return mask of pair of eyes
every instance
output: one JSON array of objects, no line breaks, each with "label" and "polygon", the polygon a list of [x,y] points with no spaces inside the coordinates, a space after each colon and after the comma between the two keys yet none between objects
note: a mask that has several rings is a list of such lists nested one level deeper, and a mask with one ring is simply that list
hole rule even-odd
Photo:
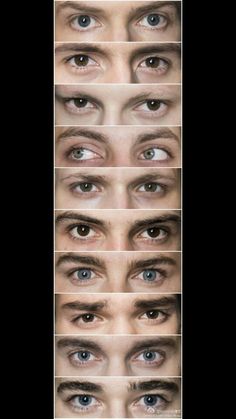
[{"label": "pair of eyes", "polygon": [[[159,76],[164,75],[170,67],[170,60],[165,59],[157,56],[156,54],[149,56],[144,59],[140,60],[133,70],[136,73],[141,72],[139,71],[152,73]],[[88,55],[81,53],[82,54],[71,55],[62,61],[69,65],[72,71],[82,74],[89,71],[98,70],[101,66],[98,60]]]},{"label": "pair of eyes", "polygon": [[[143,412],[148,414],[155,413],[159,410],[164,410],[169,402],[167,398],[163,395],[157,394],[146,394],[133,401],[130,407],[132,409],[138,409]],[[103,403],[96,397],[92,395],[88,394],[74,394],[66,398],[66,403],[76,412],[90,412],[97,409],[97,408],[102,407]]]},{"label": "pair of eyes", "polygon": [[[137,314],[137,320],[140,320],[149,326],[153,326],[161,324],[165,322],[170,317],[171,313],[169,308],[164,309],[153,309]],[[78,327],[87,328],[97,326],[106,320],[106,316],[99,315],[89,311],[79,314],[77,314],[71,318],[71,322]]]},{"label": "pair of eyes", "polygon": [[[86,198],[86,193],[88,198],[91,196],[93,196],[103,192],[106,188],[106,187],[98,183],[84,182],[72,182],[69,186],[70,191],[78,195],[84,195],[82,196]],[[135,193],[140,194],[138,193],[156,195],[163,195],[168,189],[168,185],[160,182],[148,182],[137,186],[133,188]]]},{"label": "pair of eyes", "polygon": [[[84,146],[78,147],[80,146],[72,146],[67,152],[66,157],[77,162],[92,160],[103,159],[103,156],[91,149],[87,148]],[[138,155],[138,160],[147,161],[160,161],[162,162],[169,159],[171,156],[169,152],[168,152],[163,148],[152,146],[153,147],[149,147],[143,151]]]},{"label": "pair of eyes", "polygon": [[[145,349],[147,350],[140,351],[136,354],[132,355],[128,362],[132,365],[137,365],[142,368],[151,367],[158,367],[162,365],[166,358],[166,354],[163,350],[151,349]],[[104,356],[92,352],[92,351],[85,349],[71,351],[67,354],[69,361],[73,366],[77,368],[81,368],[86,367],[84,368],[92,367],[99,362],[101,362],[104,360]]]},{"label": "pair of eyes", "polygon": [[[95,270],[85,266],[86,267],[76,267],[71,269],[66,272],[66,276],[73,285],[78,286],[88,286],[93,285],[96,281],[100,281],[103,275]],[[159,286],[163,283],[167,276],[167,271],[160,268],[149,268],[136,273],[130,276],[129,281],[133,281],[142,283],[148,286]]]},{"label": "pair of eyes", "polygon": [[[78,223],[67,226],[66,231],[73,240],[87,241],[100,239],[104,237],[104,233],[96,227],[94,227],[88,224]],[[153,225],[148,228],[141,231],[133,235],[132,240],[139,240],[147,242],[152,242],[156,243],[161,242],[168,238],[171,233],[170,227],[166,226],[159,226]]]},{"label": "pair of eyes", "polygon": [[[151,98],[150,99],[143,100],[132,106],[131,111],[137,114],[139,113],[145,117],[159,117],[164,116],[168,109],[170,104],[169,100]],[[66,110],[70,113],[75,114],[82,114],[99,110],[103,109],[103,106],[94,99],[94,100],[81,95],[81,96],[73,98],[74,97],[65,98],[67,97],[62,97],[61,100],[64,105]]]},{"label": "pair of eyes", "polygon": [[[79,14],[72,16],[69,20],[69,24],[72,29],[79,32],[86,32],[92,30],[101,28],[104,25],[99,20],[99,19],[94,16],[87,14]],[[169,22],[168,18],[162,14],[153,12],[145,15],[140,18],[136,23],[137,29],[140,30],[154,30],[165,29]]]}]

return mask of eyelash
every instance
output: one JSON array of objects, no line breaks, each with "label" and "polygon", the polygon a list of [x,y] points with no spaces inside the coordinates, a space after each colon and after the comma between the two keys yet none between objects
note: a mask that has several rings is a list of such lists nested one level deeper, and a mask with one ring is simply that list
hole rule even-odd
[{"label": "eyelash", "polygon": [[[64,106],[68,112],[74,114],[78,114],[82,113],[82,114],[93,111],[94,110],[99,109],[99,106],[94,102],[87,98],[83,96],[75,98],[63,98],[62,100],[64,104]],[[86,102],[84,106],[79,107],[75,104],[77,100],[82,100]]]},{"label": "eyelash", "polygon": [[[81,286],[92,285],[97,278],[99,278],[99,277],[98,273],[89,267],[81,266],[82,267],[77,267],[67,272],[66,271],[66,275],[69,279],[73,285],[77,285]],[[82,279],[74,277],[74,273],[75,274],[80,271],[90,271],[91,275],[91,278],[87,279],[87,278]]]},{"label": "eyelash", "polygon": [[[101,405],[100,401],[93,396],[94,395],[86,394],[76,394],[69,396],[65,401],[66,403],[70,405],[71,409],[76,412],[90,412],[94,410]],[[77,406],[75,405],[76,401],[77,398],[84,397],[82,396],[86,396],[92,399],[92,404],[93,402],[96,404],[85,406],[81,406],[83,405]]]},{"label": "eyelash", "polygon": [[[69,234],[71,239],[73,240],[88,241],[96,239],[101,234],[97,233],[96,229],[90,226],[89,224],[80,222],[82,223],[77,223],[68,225],[66,228],[66,233],[68,233]],[[77,232],[73,232],[74,229],[78,229],[80,227],[85,227],[89,229],[88,235],[82,236]],[[78,234],[79,236],[80,237],[76,237],[75,234]],[[89,235],[92,234],[92,237]]]},{"label": "eyelash", "polygon": [[[162,284],[167,277],[167,271],[160,268],[150,267],[147,268],[142,270],[138,272],[131,277],[131,280],[137,280],[142,282],[146,284],[145,285],[151,286],[162,285]],[[138,278],[139,275],[144,274],[145,271],[156,271],[154,272],[160,275],[160,278],[158,279],[155,278],[154,280],[150,282],[142,278]]]},{"label": "eyelash", "polygon": [[[161,244],[167,240],[171,234],[171,230],[168,226],[156,225],[158,226],[153,225],[153,226],[148,227],[136,234],[137,239],[141,239],[139,240],[144,241],[148,244],[148,243],[153,244]],[[153,228],[157,229],[159,232],[157,238],[150,237],[148,232],[148,230],[153,229]],[[141,237],[142,233],[143,234],[146,233],[149,237]],[[162,237],[158,238],[160,234],[160,236]]]},{"label": "eyelash", "polygon": [[[67,149],[64,155],[66,159],[73,160],[71,161],[76,162],[82,165],[82,164],[86,164],[86,162],[92,160],[96,160],[100,159],[104,160],[104,157],[99,155],[99,154],[94,151],[87,148],[85,148],[89,146],[77,145],[73,145],[75,146],[71,146],[68,150]],[[78,159],[77,159],[72,156],[72,152],[79,151],[83,151],[88,154],[88,152],[97,155],[92,158]]]}]

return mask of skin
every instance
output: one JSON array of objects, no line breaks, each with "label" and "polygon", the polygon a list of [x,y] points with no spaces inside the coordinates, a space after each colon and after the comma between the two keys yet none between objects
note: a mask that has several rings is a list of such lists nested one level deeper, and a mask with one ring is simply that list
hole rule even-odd
[{"label": "skin", "polygon": [[[88,379],[84,377],[80,379],[71,377],[69,378],[60,378],[56,379],[56,418],[64,417],[68,418],[77,417],[112,418],[130,418],[134,417],[138,418],[147,417],[145,418],[164,417],[180,417],[180,379],[176,378],[159,378],[151,379],[147,377],[143,377],[139,379],[129,378],[99,378]],[[155,383],[159,383],[158,388],[147,389],[142,389],[131,390],[135,383],[149,383],[151,380],[153,384],[150,387]],[[101,391],[86,391],[81,388],[86,383],[99,384]],[[87,395],[91,397],[91,405],[84,408],[80,403],[78,397],[83,395]],[[153,396],[157,396],[154,407],[148,407],[144,402],[146,395]],[[60,383],[69,383],[70,387],[72,382],[74,389],[68,390]],[[166,389],[169,382],[173,389]],[[75,389],[76,381],[81,389]]]},{"label": "skin", "polygon": [[[118,131],[116,127],[104,127],[56,127],[55,152],[56,166],[73,167],[104,167],[108,166],[135,167],[181,167],[180,127],[152,127],[120,126]],[[156,158],[155,156],[151,159],[145,159],[144,154],[149,149],[155,150]],[[73,157],[73,153],[81,149],[84,150],[83,155],[80,159]]]},{"label": "skin", "polygon": [[153,251],[164,250],[162,251],[175,250],[180,250],[180,211],[176,210],[98,210],[87,210],[85,211],[55,211],[56,227],[55,235],[56,243],[56,250],[66,251],[93,250],[113,250],[117,251],[132,250]]},{"label": "skin", "polygon": [[97,83],[181,83],[181,74],[180,67],[181,63],[180,54],[180,44],[176,43],[153,44],[133,43],[106,43],[98,44],[64,43],[57,43],[55,49],[55,80],[57,84],[72,83],[86,83],[90,82]]},{"label": "skin", "polygon": [[[131,41],[181,41],[180,18],[176,6],[180,2],[165,2],[161,1],[153,2],[146,1],[134,2],[129,1],[121,2],[98,2],[86,1],[84,2],[70,2],[73,7],[61,8],[60,5],[67,2],[57,2],[55,16],[56,20],[56,41],[78,41],[82,42],[86,41],[118,41],[122,42]],[[87,27],[82,27],[78,22],[78,17],[82,15],[90,16],[91,20]],[[157,25],[151,26],[148,22],[147,17],[153,13],[157,14],[159,21]],[[144,5],[146,10],[142,9]]]},{"label": "skin", "polygon": [[[88,336],[82,337],[65,335],[56,337],[56,376],[118,376],[180,376],[180,336],[144,336],[140,337],[132,336]],[[89,346],[95,344],[97,347]],[[149,354],[149,361],[146,354]]]},{"label": "skin", "polygon": [[[55,256],[56,292],[63,293],[67,292],[71,293],[110,292],[156,292],[160,293],[167,292],[181,292],[180,275],[180,267],[181,261],[179,252],[146,253],[138,252],[97,252],[94,254],[86,252],[80,253],[68,253],[56,252]],[[147,271],[153,270],[152,280],[146,280]],[[84,269],[89,274],[86,279],[79,279]]]},{"label": "skin", "polygon": [[56,169],[56,208],[61,209],[72,208],[83,209],[81,208],[107,209],[156,208],[180,208],[181,204],[180,199],[180,172],[175,169],[140,169],[130,168],[125,170],[122,168],[92,168],[87,169]]},{"label": "skin", "polygon": [[[82,85],[57,85],[55,89],[55,109],[56,125],[180,125],[181,121],[181,94],[180,85],[141,85],[130,84],[121,86],[117,85],[90,85],[86,86]],[[155,103],[155,108],[150,108],[150,103]]]},{"label": "skin", "polygon": [[[176,334],[180,333],[180,312],[177,303],[177,296],[170,294],[165,295],[161,294],[144,294],[140,295],[127,294],[102,294],[90,295],[80,294],[76,295],[72,294],[60,294],[56,295],[56,333],[59,334],[124,334]],[[150,312],[155,313],[154,318],[150,318]],[[98,302],[99,306],[94,307]],[[142,301],[142,306],[139,307]],[[89,320],[86,319],[89,315]]]},{"label": "skin", "polygon": [[[180,275],[180,267],[181,261],[179,252],[146,253],[138,252],[122,252],[66,253],[57,252],[55,255],[56,292],[63,293],[70,292],[68,293],[114,292],[118,293],[127,292],[159,292],[157,293],[170,292],[174,293],[181,291]],[[148,269],[153,271],[152,280],[146,280]],[[81,279],[83,270],[87,271],[87,279]]]}]

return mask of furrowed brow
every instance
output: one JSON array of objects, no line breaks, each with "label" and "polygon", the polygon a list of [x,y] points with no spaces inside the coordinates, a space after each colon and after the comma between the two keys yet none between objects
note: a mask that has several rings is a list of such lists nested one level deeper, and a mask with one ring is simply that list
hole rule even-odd
[{"label": "furrowed brow", "polygon": [[66,43],[68,44],[64,44],[56,46],[55,51],[57,53],[67,52],[70,51],[79,53],[83,52],[98,53],[104,54],[104,50],[100,47],[96,45],[92,44],[71,43]]},{"label": "furrowed brow", "polygon": [[101,227],[105,227],[105,223],[103,221],[81,214],[68,211],[67,211],[56,216],[56,223],[58,224],[64,221],[71,220],[82,221],[80,222],[90,223]]},{"label": "furrowed brow", "polygon": [[61,383],[60,383],[58,387],[57,388],[57,392],[60,393],[61,393],[67,390],[73,390],[71,391],[78,390],[79,390],[98,393],[99,392],[103,392],[103,389],[101,385],[90,382],[70,381],[66,381]]},{"label": "furrowed brow", "polygon": [[169,257],[165,256],[159,256],[159,257],[142,260],[137,260],[131,261],[130,266],[130,270],[148,267],[152,265],[167,265],[174,266],[176,265],[176,261],[173,259]]},{"label": "furrowed brow", "polygon": [[64,254],[61,256],[59,258],[56,263],[56,265],[58,268],[61,264],[73,262],[71,263],[81,263],[98,267],[105,268],[105,263],[101,260],[95,257],[91,256],[82,256],[71,253],[72,254]]},{"label": "furrowed brow", "polygon": [[177,301],[175,296],[170,296],[166,297],[163,297],[158,299],[142,300],[137,300],[134,304],[135,308],[145,310],[149,310],[157,308],[159,308],[167,306],[175,306],[177,305]]},{"label": "furrowed brow", "polygon": [[98,8],[90,6],[89,4],[84,2],[65,1],[63,2],[58,2],[57,12],[58,12],[67,8],[72,8],[77,11],[83,12],[100,13],[101,13],[102,10]]}]

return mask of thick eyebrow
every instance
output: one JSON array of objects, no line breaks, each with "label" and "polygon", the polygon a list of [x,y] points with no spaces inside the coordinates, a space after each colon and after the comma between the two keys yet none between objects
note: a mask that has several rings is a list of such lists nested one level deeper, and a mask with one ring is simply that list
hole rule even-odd
[{"label": "thick eyebrow", "polygon": [[86,311],[90,311],[95,312],[104,309],[107,305],[107,301],[99,301],[91,303],[77,301],[74,301],[63,304],[62,304],[61,308],[64,310],[73,310],[82,311],[82,310]]},{"label": "thick eyebrow", "polygon": [[94,53],[94,52],[102,54],[106,53],[102,48],[98,46],[93,44],[72,43],[68,43],[58,46],[56,46],[55,51],[57,53],[66,52],[70,51],[79,53],[83,52],[87,52]]},{"label": "thick eyebrow", "polygon": [[132,347],[126,356],[126,358],[128,358],[135,353],[140,351],[141,350],[149,349],[151,347],[160,347],[158,348],[168,347],[172,349],[176,350],[177,346],[177,341],[174,339],[170,337],[157,337],[159,338],[149,339],[145,339],[144,341],[138,342]]},{"label": "thick eyebrow", "polygon": [[75,1],[63,1],[65,2],[60,2],[60,4],[58,4],[57,12],[59,12],[61,10],[68,8],[72,8],[77,11],[84,11],[94,13],[101,13],[102,11],[101,9],[91,6],[87,3],[78,1],[74,2]]},{"label": "thick eyebrow", "polygon": [[180,43],[168,43],[166,44],[158,44],[147,46],[141,47],[134,50],[131,55],[131,59],[134,59],[137,55],[157,53],[164,53],[173,52],[179,54],[180,54],[181,50],[181,48]]},{"label": "thick eyebrow", "polygon": [[148,219],[139,220],[135,221],[129,233],[129,236],[131,236],[135,234],[138,231],[143,228],[150,228],[151,225],[156,225],[165,223],[170,222],[172,222],[179,225],[181,220],[180,215],[174,214],[167,214],[161,216]]},{"label": "thick eyebrow", "polygon": [[77,338],[62,338],[57,341],[57,348],[60,349],[71,347],[71,348],[75,348],[82,347],[88,349],[97,351],[102,352],[102,350],[98,344],[90,340],[83,339]]},{"label": "thick eyebrow", "polygon": [[179,389],[178,385],[173,381],[157,380],[149,380],[151,381],[146,381],[130,383],[129,387],[129,391],[148,391],[160,389],[161,390],[168,390],[176,393]]},{"label": "thick eyebrow", "polygon": [[92,217],[86,216],[82,214],[76,213],[70,211],[66,211],[56,216],[56,224],[69,220],[74,220],[82,222],[89,223],[105,228],[105,223],[102,221]]},{"label": "thick eyebrow", "polygon": [[156,308],[168,306],[177,306],[177,300],[175,296],[168,296],[160,298],[155,298],[148,300],[136,300],[134,304],[135,308],[145,310],[155,309]]},{"label": "thick eyebrow", "polygon": [[68,137],[75,137],[82,136],[88,139],[92,139],[101,142],[106,142],[106,137],[103,135],[95,131],[84,129],[76,128],[72,128],[72,127],[67,129],[63,132],[57,137],[57,140],[61,140],[68,139]]},{"label": "thick eyebrow", "polygon": [[163,172],[159,171],[153,171],[150,173],[145,174],[138,177],[133,181],[131,182],[131,186],[135,186],[141,183],[156,181],[158,181],[158,179],[164,179],[177,180],[178,169],[172,169],[174,175],[166,175],[161,173]]},{"label": "thick eyebrow", "polygon": [[72,262],[73,263],[80,263],[94,266],[96,267],[105,268],[105,262],[100,259],[92,256],[88,256],[76,255],[72,253],[66,253],[68,254],[64,254],[59,257],[56,263],[57,268],[58,267],[63,264],[66,263]]},{"label": "thick eyebrow", "polygon": [[178,142],[179,144],[179,139],[177,135],[174,134],[171,130],[167,128],[162,128],[164,129],[158,129],[153,132],[145,134],[140,134],[135,142],[141,144],[145,142],[161,138],[167,139],[172,139]]},{"label": "thick eyebrow", "polygon": [[78,173],[74,173],[70,175],[68,175],[60,179],[60,181],[63,181],[67,179],[73,178],[77,178],[84,182],[93,183],[99,182],[105,185],[108,183],[108,178],[107,180],[106,176],[100,175],[91,175],[87,173],[83,173],[79,172]]},{"label": "thick eyebrow", "polygon": [[57,388],[57,393],[62,393],[63,391],[70,390],[74,391],[79,390],[80,390],[88,392],[94,392],[96,393],[103,392],[103,389],[101,385],[90,382],[85,382],[87,381],[82,382],[78,381],[67,381],[60,383],[58,387]]},{"label": "thick eyebrow", "polygon": [[176,261],[172,258],[167,256],[159,256],[155,258],[146,259],[142,260],[135,260],[131,261],[130,266],[130,271],[134,270],[135,269],[144,268],[148,267],[152,265],[165,265],[174,266],[176,265]]}]

